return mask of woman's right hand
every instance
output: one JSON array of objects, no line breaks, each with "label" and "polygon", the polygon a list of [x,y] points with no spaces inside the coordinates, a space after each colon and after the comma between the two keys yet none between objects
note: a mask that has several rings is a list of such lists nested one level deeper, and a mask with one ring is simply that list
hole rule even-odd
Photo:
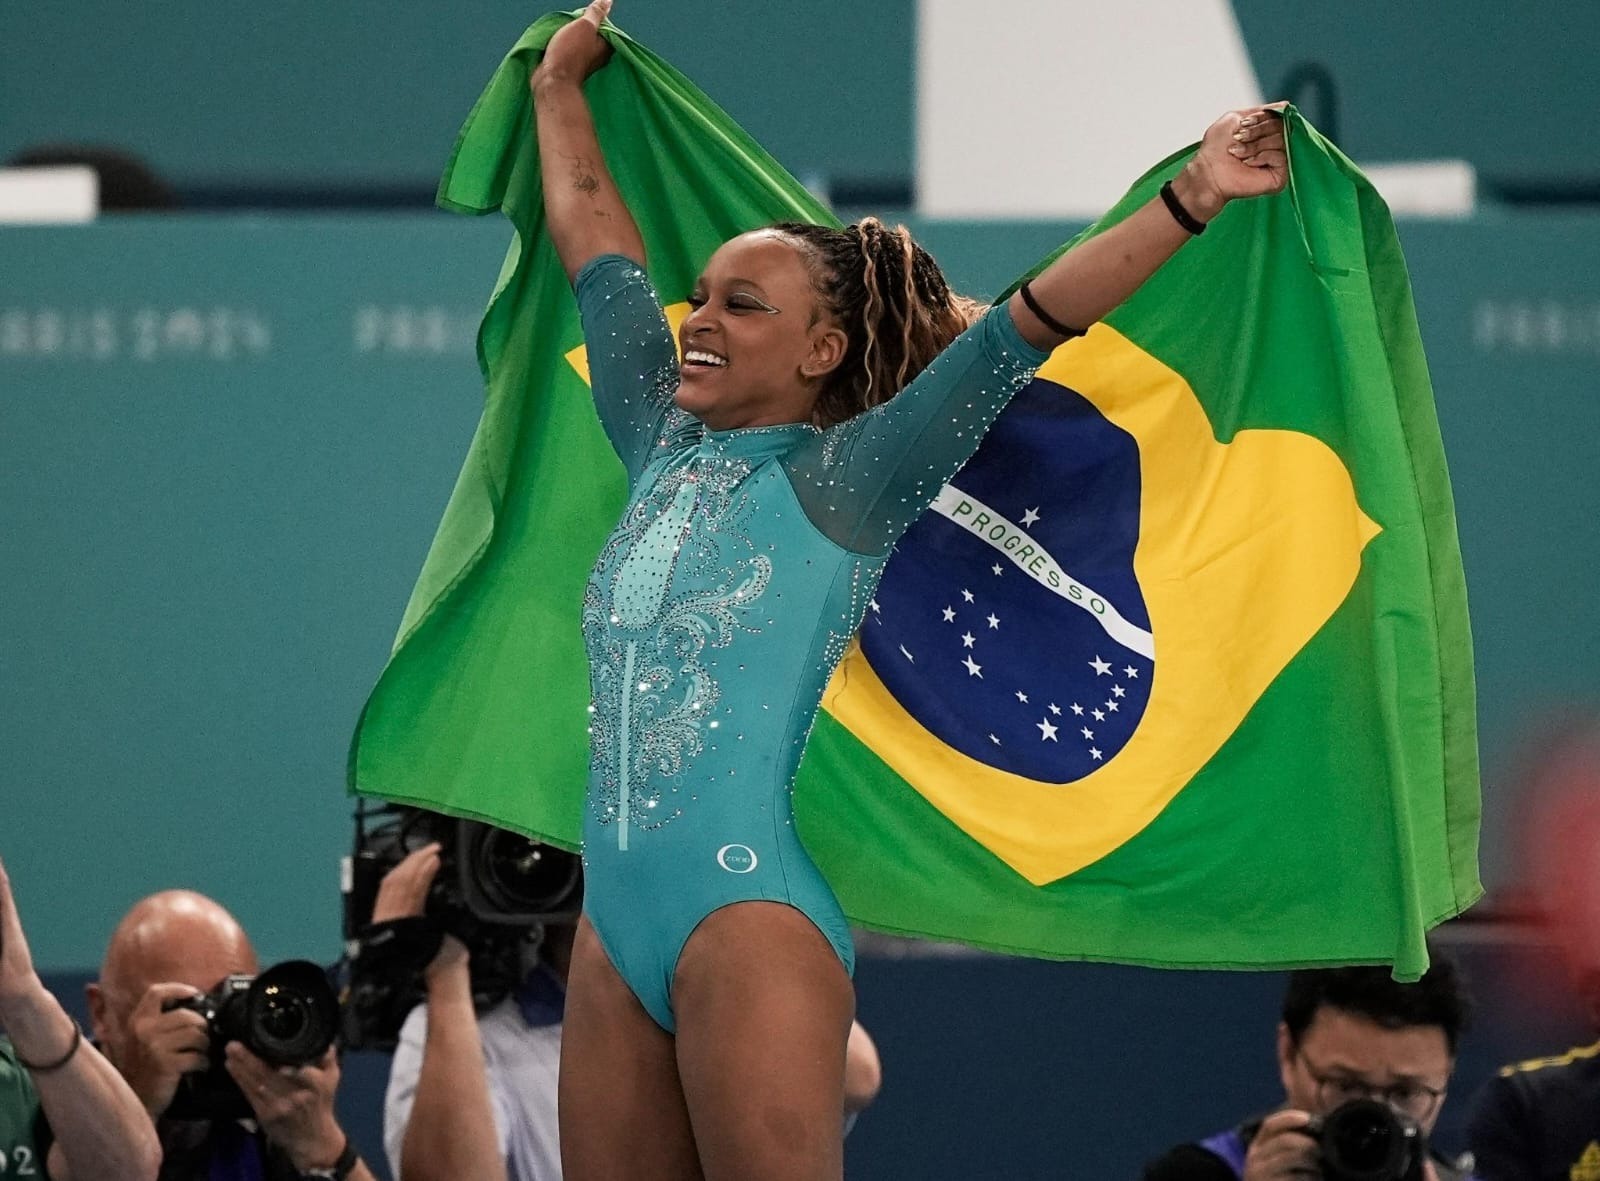
[{"label": "woman's right hand", "polygon": [[543,79],[558,79],[581,84],[609,60],[613,49],[598,32],[612,8],[612,0],[592,0],[580,17],[556,32],[547,45],[543,59],[533,72],[529,84],[536,87]]}]

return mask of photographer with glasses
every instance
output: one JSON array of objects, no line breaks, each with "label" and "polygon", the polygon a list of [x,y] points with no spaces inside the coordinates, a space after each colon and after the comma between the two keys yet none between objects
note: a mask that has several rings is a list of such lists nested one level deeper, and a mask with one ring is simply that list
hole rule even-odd
[{"label": "photographer with glasses", "polygon": [[1399,983],[1381,966],[1291,972],[1277,1032],[1277,1061],[1286,1099],[1280,1109],[1198,1142],[1176,1146],[1146,1167],[1143,1181],[1286,1181],[1290,1178],[1332,1178],[1356,1172],[1342,1163],[1352,1144],[1357,1150],[1392,1145],[1395,1181],[1419,1176],[1427,1181],[1467,1181],[1468,1171],[1430,1151],[1426,1141],[1437,1120],[1455,1063],[1458,1039],[1467,1022],[1469,1006],[1453,962],[1435,955],[1432,968],[1416,983]]}]

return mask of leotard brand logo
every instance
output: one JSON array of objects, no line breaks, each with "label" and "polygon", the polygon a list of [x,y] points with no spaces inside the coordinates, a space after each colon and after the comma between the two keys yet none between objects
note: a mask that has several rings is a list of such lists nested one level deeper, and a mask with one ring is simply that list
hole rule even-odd
[{"label": "leotard brand logo", "polygon": [[753,871],[758,863],[757,855],[750,847],[740,844],[729,844],[720,848],[715,858],[722,869],[735,874],[745,874]]}]

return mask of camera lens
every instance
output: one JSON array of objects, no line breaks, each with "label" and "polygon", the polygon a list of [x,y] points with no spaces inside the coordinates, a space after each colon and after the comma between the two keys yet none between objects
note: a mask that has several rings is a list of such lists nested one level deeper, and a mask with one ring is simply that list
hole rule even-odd
[{"label": "camera lens", "polygon": [[319,1060],[333,1042],[338,1022],[338,1001],[321,968],[307,961],[287,961],[263,972],[250,986],[245,1005],[243,1042],[258,1056],[277,1065],[302,1065]]},{"label": "camera lens", "polygon": [[1399,1181],[1406,1176],[1417,1148],[1415,1127],[1402,1123],[1386,1104],[1360,1098],[1342,1105],[1324,1119],[1321,1135],[1324,1175],[1332,1181]]},{"label": "camera lens", "polygon": [[478,883],[485,898],[500,910],[510,913],[539,913],[572,907],[581,871],[578,859],[570,854],[517,834],[491,828],[485,831],[474,862]]},{"label": "camera lens", "polygon": [[277,1044],[290,1044],[304,1036],[311,1019],[304,998],[288,992],[280,987],[273,987],[264,991],[258,1006],[256,1015],[259,1026],[266,1036]]}]

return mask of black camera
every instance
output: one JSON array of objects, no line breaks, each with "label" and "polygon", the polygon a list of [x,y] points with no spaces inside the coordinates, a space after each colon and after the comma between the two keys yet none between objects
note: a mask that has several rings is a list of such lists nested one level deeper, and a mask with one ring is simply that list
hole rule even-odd
[{"label": "black camera", "polygon": [[1427,1139],[1419,1125],[1395,1112],[1385,1103],[1363,1098],[1343,1103],[1310,1128],[1320,1143],[1323,1174],[1326,1181],[1422,1181],[1424,1161],[1428,1154]]},{"label": "black camera", "polygon": [[[582,906],[582,868],[578,855],[497,827],[403,805],[357,804],[355,846],[342,875],[345,957],[342,966],[342,1027],[344,1043],[352,1049],[392,1050],[408,1011],[425,998],[421,974],[447,933],[467,944],[475,1004],[483,1011],[509,995],[532,964],[546,923],[575,922]],[[440,846],[441,863],[420,919],[371,924],[381,879],[411,852],[436,841]]]},{"label": "black camera", "polygon": [[164,1002],[163,1010],[190,1009],[205,1018],[209,1040],[209,1066],[203,1071],[184,1075],[166,1114],[179,1119],[222,1119],[251,1117],[253,1111],[224,1066],[225,1044],[234,1040],[273,1066],[299,1066],[319,1061],[333,1043],[339,1026],[339,1003],[323,967],[305,960],[281,962],[256,976],[228,975],[206,994]]}]

